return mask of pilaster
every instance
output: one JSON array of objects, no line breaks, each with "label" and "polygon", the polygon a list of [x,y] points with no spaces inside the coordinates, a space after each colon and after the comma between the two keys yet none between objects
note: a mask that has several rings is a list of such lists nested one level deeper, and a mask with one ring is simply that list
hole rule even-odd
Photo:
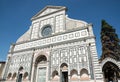
[{"label": "pilaster", "polygon": [[96,51],[96,46],[94,42],[92,43],[90,43],[90,48],[92,60],[93,65],[94,77],[95,80],[100,80],[98,79],[102,80],[103,78],[102,71],[99,63],[98,60],[97,51],[96,53],[97,49]]}]

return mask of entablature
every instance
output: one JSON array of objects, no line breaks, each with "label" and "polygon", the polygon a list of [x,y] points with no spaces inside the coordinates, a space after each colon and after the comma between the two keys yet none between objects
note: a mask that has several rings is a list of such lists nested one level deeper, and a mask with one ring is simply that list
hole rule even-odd
[{"label": "entablature", "polygon": [[87,27],[83,29],[79,29],[75,31],[71,31],[56,35],[55,35],[49,37],[43,38],[36,40],[26,42],[17,44],[15,44],[14,51],[25,50],[23,49],[28,49],[32,48],[45,46],[58,43],[62,43],[72,41],[72,40],[83,39],[83,40],[88,37],[90,38]]}]

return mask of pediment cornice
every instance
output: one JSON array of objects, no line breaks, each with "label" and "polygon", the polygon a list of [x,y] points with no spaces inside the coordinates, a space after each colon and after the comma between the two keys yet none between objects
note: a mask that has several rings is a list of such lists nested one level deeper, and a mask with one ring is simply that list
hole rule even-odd
[{"label": "pediment cornice", "polygon": [[35,19],[49,15],[57,12],[62,10],[66,10],[66,7],[62,6],[47,6],[44,8],[31,18],[31,20],[35,20]]}]

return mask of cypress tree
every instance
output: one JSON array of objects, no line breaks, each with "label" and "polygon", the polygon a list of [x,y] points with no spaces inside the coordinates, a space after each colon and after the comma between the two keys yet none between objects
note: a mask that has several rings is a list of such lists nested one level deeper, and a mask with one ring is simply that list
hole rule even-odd
[{"label": "cypress tree", "polygon": [[106,58],[109,57],[114,59],[118,61],[120,61],[120,47],[119,43],[120,41],[117,34],[116,33],[115,34],[116,30],[104,20],[102,20],[101,25],[101,36],[102,50],[102,55],[100,59],[101,61]]}]

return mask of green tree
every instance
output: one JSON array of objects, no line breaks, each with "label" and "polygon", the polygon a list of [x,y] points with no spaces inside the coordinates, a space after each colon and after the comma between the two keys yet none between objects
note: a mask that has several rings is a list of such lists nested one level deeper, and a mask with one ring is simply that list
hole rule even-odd
[{"label": "green tree", "polygon": [[102,22],[101,29],[101,36],[102,50],[102,55],[100,59],[101,60],[102,60],[108,57],[112,58],[118,61],[119,60],[120,62],[120,47],[119,43],[120,41],[117,34],[115,33],[116,31],[113,27],[108,24],[105,20],[102,20],[101,24]]}]

